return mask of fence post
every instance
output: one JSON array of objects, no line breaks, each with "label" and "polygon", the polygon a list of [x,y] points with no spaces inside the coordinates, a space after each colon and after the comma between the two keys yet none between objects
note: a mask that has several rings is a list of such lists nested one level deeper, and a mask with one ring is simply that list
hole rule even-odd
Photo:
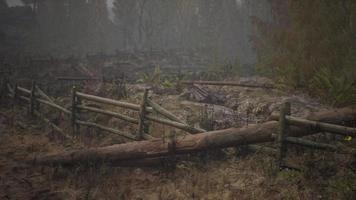
[{"label": "fence post", "polygon": [[142,101],[140,106],[139,121],[138,137],[138,139],[142,139],[144,134],[149,132],[148,131],[149,128],[145,121],[146,115],[146,110],[148,95],[149,90],[147,89],[145,89],[145,90]]},{"label": "fence post", "polygon": [[6,90],[7,86],[7,82],[6,78],[2,78],[1,81],[0,95],[1,101],[5,100],[7,96],[7,88]]},{"label": "fence post", "polygon": [[286,119],[286,115],[290,115],[291,113],[291,106],[290,102],[285,102],[282,106],[280,111],[279,120],[279,126],[277,140],[278,151],[277,154],[277,164],[279,171],[284,165],[284,158],[286,157],[286,153],[287,149],[285,139],[287,137],[288,129],[288,123]]},{"label": "fence post", "polygon": [[36,86],[36,82],[34,81],[33,80],[31,86],[30,101],[29,109],[29,113],[32,117],[34,114],[35,104],[36,98],[35,94]]},{"label": "fence post", "polygon": [[12,110],[14,110],[16,102],[17,102],[18,91],[18,87],[17,83],[15,83],[14,88],[14,92],[12,104]]},{"label": "fence post", "polygon": [[77,111],[76,107],[77,101],[76,91],[76,87],[74,86],[73,85],[72,92],[72,110],[71,117],[72,131],[73,135],[76,135],[77,134],[77,130],[76,115],[76,109]]}]

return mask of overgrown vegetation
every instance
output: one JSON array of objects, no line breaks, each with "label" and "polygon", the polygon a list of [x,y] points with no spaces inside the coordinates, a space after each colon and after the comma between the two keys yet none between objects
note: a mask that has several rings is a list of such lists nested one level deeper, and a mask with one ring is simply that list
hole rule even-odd
[{"label": "overgrown vegetation", "polygon": [[300,1],[286,0],[272,0],[270,3],[273,15],[273,21],[264,21],[258,18],[254,18],[254,23],[258,29],[258,34],[253,39],[258,55],[258,63],[257,67],[260,73],[267,75],[273,78],[278,82],[296,88],[302,88],[306,89],[316,96],[319,96],[327,102],[336,105],[344,105],[356,103],[355,89],[356,75],[356,70],[355,66],[356,62],[356,2],[352,0],[332,1],[317,0],[313,1],[305,0]]}]

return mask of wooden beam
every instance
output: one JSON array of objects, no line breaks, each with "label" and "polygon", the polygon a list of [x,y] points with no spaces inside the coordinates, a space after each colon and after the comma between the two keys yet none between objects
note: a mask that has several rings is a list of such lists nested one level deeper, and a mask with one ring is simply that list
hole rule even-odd
[{"label": "wooden beam", "polygon": [[148,125],[147,126],[145,119],[146,121],[146,109],[148,97],[148,94],[149,90],[147,89],[145,89],[140,107],[139,114],[138,135],[137,135],[139,139],[143,139],[143,134],[148,134],[149,130]]},{"label": "wooden beam", "polygon": [[71,112],[67,109],[60,106],[54,103],[52,103],[48,101],[41,99],[37,99],[38,102],[46,105],[56,109],[68,115],[71,115]]},{"label": "wooden beam", "polygon": [[92,80],[99,81],[101,80],[101,78],[87,77],[57,77],[56,80],[61,81],[88,81]]},{"label": "wooden beam", "polygon": [[193,127],[192,127],[188,125],[177,122],[164,119],[160,118],[151,115],[147,115],[146,118],[151,121],[166,125],[172,127],[185,131],[189,133],[194,134],[199,133],[206,132],[206,130],[200,129]]},{"label": "wooden beam", "polygon": [[81,105],[78,105],[77,108],[80,109],[89,111],[106,115],[120,119],[134,124],[138,124],[139,122],[138,120],[115,112],[107,111],[105,110],[92,107],[85,106]]},{"label": "wooden beam", "polygon": [[71,140],[70,136],[69,136],[60,128],[56,125],[54,124],[41,113],[35,110],[34,113],[34,115],[41,119],[44,122],[51,127],[51,128],[59,133],[67,139]]},{"label": "wooden beam", "polygon": [[300,138],[292,137],[286,137],[285,140],[287,142],[293,144],[299,145],[305,147],[316,149],[326,150],[333,151],[337,151],[340,149],[337,146],[328,144],[319,143],[304,139]]},{"label": "wooden beam", "polygon": [[[126,162],[129,160],[135,160],[158,157],[167,156],[171,155],[172,147],[174,147],[174,154],[184,154],[211,149],[233,147],[240,145],[245,145],[270,142],[275,140],[273,134],[277,132],[278,128],[278,122],[274,121],[263,123],[242,128],[233,128],[185,136],[177,138],[174,142],[160,139],[156,139],[147,141],[140,141],[103,147],[47,155],[35,158],[36,163],[42,165],[53,165],[57,164],[64,165],[72,165],[95,162],[107,162],[111,163],[116,162]],[[347,119],[354,121],[356,118],[356,109],[352,109],[353,111],[346,114],[341,112],[325,112],[316,114],[309,119],[320,121],[331,119],[335,119],[335,121],[343,122]],[[290,126],[289,135],[299,137],[316,133],[302,127],[298,127]],[[30,159],[29,162],[32,163],[34,159]]]},{"label": "wooden beam", "polygon": [[32,117],[34,114],[36,99],[36,89],[35,91],[36,82],[34,81],[32,81],[31,86],[30,97],[29,112],[29,113]]},{"label": "wooden beam", "polygon": [[[138,111],[140,110],[140,105],[130,103],[122,102],[106,98],[96,96],[92,95],[85,94],[80,92],[77,92],[77,96],[83,99],[96,102],[99,103],[107,104],[116,106],[133,110]],[[152,110],[152,108],[148,108],[148,111]]]},{"label": "wooden beam", "polygon": [[173,114],[171,113],[167,110],[156,103],[149,99],[147,100],[148,104],[149,105],[157,112],[162,115],[171,120],[174,121],[184,124],[185,124],[185,122],[177,117]]},{"label": "wooden beam", "polygon": [[225,86],[235,86],[242,87],[257,88],[261,88],[272,89],[275,87],[272,85],[266,85],[268,84],[260,85],[243,83],[228,81],[181,81],[182,84],[193,85],[195,84],[200,85],[208,85]]},{"label": "wooden beam", "polygon": [[342,126],[333,124],[325,123],[314,121],[304,119],[290,116],[287,116],[286,119],[287,120],[289,124],[297,126],[303,126],[316,132],[327,132],[341,135],[346,136],[351,136],[356,137],[356,128]]},{"label": "wooden beam", "polygon": [[25,88],[18,86],[17,85],[17,90],[26,94],[26,95],[30,95],[31,93],[31,91]]},{"label": "wooden beam", "polygon": [[46,100],[52,103],[55,103],[53,99],[47,95],[36,85],[36,90],[39,95]]},{"label": "wooden beam", "polygon": [[284,158],[286,157],[286,153],[287,149],[285,142],[285,137],[286,139],[289,129],[288,124],[286,118],[286,116],[291,114],[291,105],[289,102],[285,102],[287,103],[282,104],[282,107],[280,111],[279,122],[278,134],[277,139],[278,152],[277,157],[277,165],[279,168],[284,165]]},{"label": "wooden beam", "polygon": [[124,133],[118,130],[114,129],[101,125],[95,123],[82,121],[78,120],[76,120],[76,123],[80,125],[91,127],[97,128],[101,130],[109,132],[114,134],[119,135],[128,139],[133,140],[137,140],[137,138],[133,135],[126,133]]}]

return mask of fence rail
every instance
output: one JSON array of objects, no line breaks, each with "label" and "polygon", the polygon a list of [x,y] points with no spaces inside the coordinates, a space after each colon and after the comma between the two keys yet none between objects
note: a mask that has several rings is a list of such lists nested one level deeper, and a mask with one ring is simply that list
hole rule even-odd
[{"label": "fence rail", "polygon": [[[91,127],[114,134],[119,135],[127,139],[134,140],[155,139],[153,136],[149,135],[149,121],[162,124],[174,128],[184,131],[190,134],[201,133],[206,131],[202,129],[190,126],[173,114],[148,98],[149,90],[146,90],[140,105],[101,97],[80,92],[74,87],[72,93],[72,105],[70,109],[68,109],[58,104],[49,96],[38,87],[35,82],[33,82],[30,90],[16,85],[13,88],[8,82],[7,84],[8,96],[14,99],[14,100],[19,99],[28,104],[29,113],[39,118],[47,124],[54,130],[60,133],[66,137],[69,137],[61,128],[54,124],[40,112],[38,109],[40,105],[44,105],[63,113],[71,118],[72,128],[72,137],[78,134],[81,126]],[[136,134],[125,133],[116,129],[92,122],[81,120],[82,111],[86,111],[105,115],[119,119],[132,124],[138,125],[138,130]],[[82,101],[91,101],[96,103],[114,106],[138,112],[139,118],[137,119],[120,113],[85,105]],[[157,113],[154,116],[153,113]]]},{"label": "fence rail", "polygon": [[[140,105],[134,104],[96,96],[79,92],[74,87],[72,93],[72,105],[70,109],[65,108],[57,104],[51,97],[47,95],[37,86],[35,82],[32,82],[31,90],[16,85],[13,87],[8,83],[4,84],[7,94],[12,100],[14,106],[18,99],[23,101],[28,104],[29,113],[39,118],[47,124],[54,130],[62,135],[66,138],[70,138],[79,133],[80,126],[90,127],[109,132],[115,134],[132,141],[156,139],[149,134],[149,121],[162,124],[174,128],[179,129],[191,134],[201,133],[206,131],[202,129],[193,127],[189,125],[175,115],[151,100],[148,94],[150,90],[146,89],[142,98]],[[284,161],[289,143],[310,148],[319,149],[342,153],[356,153],[356,151],[346,148],[342,146],[320,143],[300,138],[288,136],[291,126],[299,127],[312,132],[326,132],[339,135],[356,137],[356,128],[348,127],[327,123],[299,118],[291,116],[291,107],[290,103],[284,103],[279,115],[273,115],[271,119],[279,121],[278,135],[275,137],[276,139],[278,150],[268,148],[268,152],[277,153],[277,161],[279,167],[285,166]],[[93,122],[85,121],[81,120],[82,110],[114,117],[133,124],[138,125],[138,131],[135,133],[126,133],[116,129]],[[73,130],[71,136],[67,134],[58,126],[50,121],[43,113],[39,112],[39,106],[41,104],[57,110],[69,116],[71,120]],[[82,101],[92,101],[97,103],[115,106],[138,112],[138,119],[133,118],[120,113],[85,105]],[[258,150],[262,150],[265,147],[254,147]]]},{"label": "fence rail", "polygon": [[343,146],[339,146],[335,145],[316,142],[305,139],[294,137],[287,136],[291,125],[292,126],[303,127],[309,130],[315,132],[327,132],[333,134],[341,135],[346,136],[356,136],[356,128],[348,127],[327,123],[309,120],[290,116],[291,114],[291,106],[289,102],[287,102],[282,105],[281,110],[279,116],[275,115],[272,116],[271,119],[279,121],[279,125],[278,134],[276,138],[276,142],[278,147],[277,158],[277,164],[280,169],[287,167],[284,162],[285,156],[286,158],[288,144],[292,144],[310,148],[324,150],[341,153],[350,153],[354,154],[356,151],[352,149],[346,148]]}]

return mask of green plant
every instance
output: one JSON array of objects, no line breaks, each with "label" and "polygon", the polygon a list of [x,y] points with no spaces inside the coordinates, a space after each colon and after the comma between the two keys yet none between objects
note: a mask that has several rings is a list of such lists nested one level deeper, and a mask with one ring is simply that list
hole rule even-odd
[{"label": "green plant", "polygon": [[156,66],[152,74],[146,73],[143,74],[141,78],[137,81],[140,82],[148,84],[155,86],[156,86],[160,85],[161,81],[162,72],[161,71],[160,66]]},{"label": "green plant", "polygon": [[347,76],[346,72],[341,72],[338,74],[327,68],[322,68],[317,71],[311,81],[310,85],[313,92],[315,92],[326,99],[328,103],[335,105],[339,105],[356,104],[356,80],[353,80]]}]

